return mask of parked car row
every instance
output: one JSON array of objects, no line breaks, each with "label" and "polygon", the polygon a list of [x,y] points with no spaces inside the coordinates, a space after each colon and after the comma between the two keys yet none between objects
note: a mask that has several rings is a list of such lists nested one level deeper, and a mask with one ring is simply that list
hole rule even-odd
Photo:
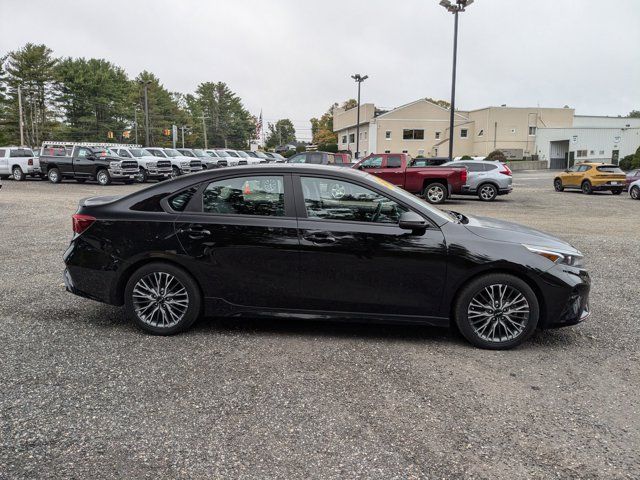
[{"label": "parked car row", "polygon": [[43,143],[41,148],[35,151],[25,147],[0,147],[0,178],[11,177],[19,182],[27,177],[47,178],[54,183],[58,183],[65,179],[74,179],[81,183],[90,180],[95,180],[102,185],[107,185],[115,181],[130,183],[135,181],[162,180],[207,169],[229,166],[284,162],[285,158],[278,154],[267,152],[254,152],[229,149],[203,149],[143,148],[139,145],[115,144],[77,143],[50,141]]}]

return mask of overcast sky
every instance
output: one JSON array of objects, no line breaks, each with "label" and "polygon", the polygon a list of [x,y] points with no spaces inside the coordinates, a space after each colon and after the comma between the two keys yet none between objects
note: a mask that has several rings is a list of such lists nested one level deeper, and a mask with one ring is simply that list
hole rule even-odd
[{"label": "overcast sky", "polygon": [[[265,121],[291,117],[302,140],[310,137],[309,117],[321,115],[333,102],[355,97],[357,87],[349,75],[356,73],[368,74],[361,99],[389,109],[422,97],[450,98],[453,19],[435,0],[221,0],[142,1],[0,0],[0,16],[3,20],[0,38],[0,56],[29,42],[47,44],[57,56],[103,57],[124,68],[133,77],[145,68],[158,75],[165,87],[173,91],[192,92],[200,81],[225,81],[243,100],[246,107],[256,116],[263,109]],[[460,18],[457,106],[466,110],[490,105],[574,107],[577,114],[618,115],[640,108],[640,0],[477,0]]]}]

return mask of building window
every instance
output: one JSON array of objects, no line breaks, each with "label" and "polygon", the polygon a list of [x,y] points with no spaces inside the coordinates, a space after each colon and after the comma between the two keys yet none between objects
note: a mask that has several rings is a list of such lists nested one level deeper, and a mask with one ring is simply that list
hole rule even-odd
[{"label": "building window", "polygon": [[441,133],[440,131],[436,131],[435,134],[435,139],[440,139]]},{"label": "building window", "polygon": [[407,150],[403,150],[402,153],[406,154],[409,152]]},{"label": "building window", "polygon": [[353,134],[349,134],[349,143],[354,143],[355,141],[355,134],[351,133]]},{"label": "building window", "polygon": [[347,135],[343,135],[342,138],[342,142],[343,144],[347,143]]},{"label": "building window", "polygon": [[587,150],[577,150],[576,155],[576,157],[587,157]]},{"label": "building window", "polygon": [[484,130],[482,129],[480,129],[478,133],[478,137],[480,137],[484,135]]},{"label": "building window", "polygon": [[391,138],[391,131],[388,131],[388,129],[385,133],[385,139],[390,140]]},{"label": "building window", "polygon": [[424,156],[425,150],[423,149],[419,149],[418,151],[418,155],[420,156]]},{"label": "building window", "polygon": [[529,126],[529,135],[531,136],[535,136],[537,128],[534,126]]},{"label": "building window", "polygon": [[592,149],[590,152],[590,155],[594,155],[595,153]]},{"label": "building window", "polygon": [[384,154],[385,153],[388,153],[386,154],[390,153],[390,150],[385,150]]},{"label": "building window", "polygon": [[461,129],[460,132],[460,137],[463,138],[467,138],[468,136],[468,129]]},{"label": "building window", "polygon": [[604,150],[600,150],[599,153],[600,155],[604,155],[605,151]]},{"label": "building window", "polygon": [[434,148],[434,156],[436,156],[437,158],[438,154],[438,148],[436,148],[438,147]]},{"label": "building window", "polygon": [[403,132],[403,140],[424,140],[424,130],[422,129],[404,129]]}]

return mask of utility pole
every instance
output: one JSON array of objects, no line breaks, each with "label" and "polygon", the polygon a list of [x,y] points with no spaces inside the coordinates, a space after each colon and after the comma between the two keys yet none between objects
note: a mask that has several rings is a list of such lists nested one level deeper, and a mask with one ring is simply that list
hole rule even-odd
[{"label": "utility pole", "polygon": [[137,114],[137,110],[138,109],[134,108],[134,119],[135,137],[135,144],[138,144],[138,131]]},{"label": "utility pole", "polygon": [[23,120],[22,101],[21,88],[22,87],[18,86],[18,94],[19,118],[20,140],[20,145],[24,147],[24,129]]},{"label": "utility pole", "polygon": [[203,131],[204,139],[204,148],[207,149],[208,149],[207,135],[206,128],[205,117],[204,115],[200,118],[202,118]]},{"label": "utility pole", "polygon": [[465,12],[465,8],[472,4],[474,0],[455,0],[455,5],[449,0],[441,0],[440,5],[444,7],[449,12],[454,14],[454,32],[453,55],[452,80],[450,114],[449,137],[449,161],[453,160],[454,127],[455,103],[456,71],[457,57],[458,18],[458,12]]},{"label": "utility pole", "polygon": [[185,148],[184,135],[185,126],[184,125],[181,127],[182,139],[182,146],[183,150]]},{"label": "utility pole", "polygon": [[150,80],[147,80],[138,82],[144,86],[144,101],[145,117],[145,121],[146,147],[150,147],[150,135],[149,122],[148,99],[148,86],[151,82]]},{"label": "utility pole", "polygon": [[358,84],[357,103],[357,114],[356,137],[356,149],[355,158],[358,159],[359,157],[359,149],[360,117],[360,101],[361,83],[367,79],[368,75],[362,76],[359,74],[354,74],[351,78],[355,80]]}]

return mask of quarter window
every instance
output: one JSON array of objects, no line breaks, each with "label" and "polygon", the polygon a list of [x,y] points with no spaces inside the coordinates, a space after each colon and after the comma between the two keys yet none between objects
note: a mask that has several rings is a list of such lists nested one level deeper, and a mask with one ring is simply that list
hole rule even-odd
[{"label": "quarter window", "polygon": [[249,177],[238,177],[212,182],[207,186],[202,195],[204,213],[236,215],[284,216],[284,185],[282,176],[251,176]]},{"label": "quarter window", "polygon": [[337,221],[351,221],[396,224],[401,214],[407,211],[405,207],[378,193],[356,184],[328,178],[301,177],[301,181],[307,215],[310,218]]}]

